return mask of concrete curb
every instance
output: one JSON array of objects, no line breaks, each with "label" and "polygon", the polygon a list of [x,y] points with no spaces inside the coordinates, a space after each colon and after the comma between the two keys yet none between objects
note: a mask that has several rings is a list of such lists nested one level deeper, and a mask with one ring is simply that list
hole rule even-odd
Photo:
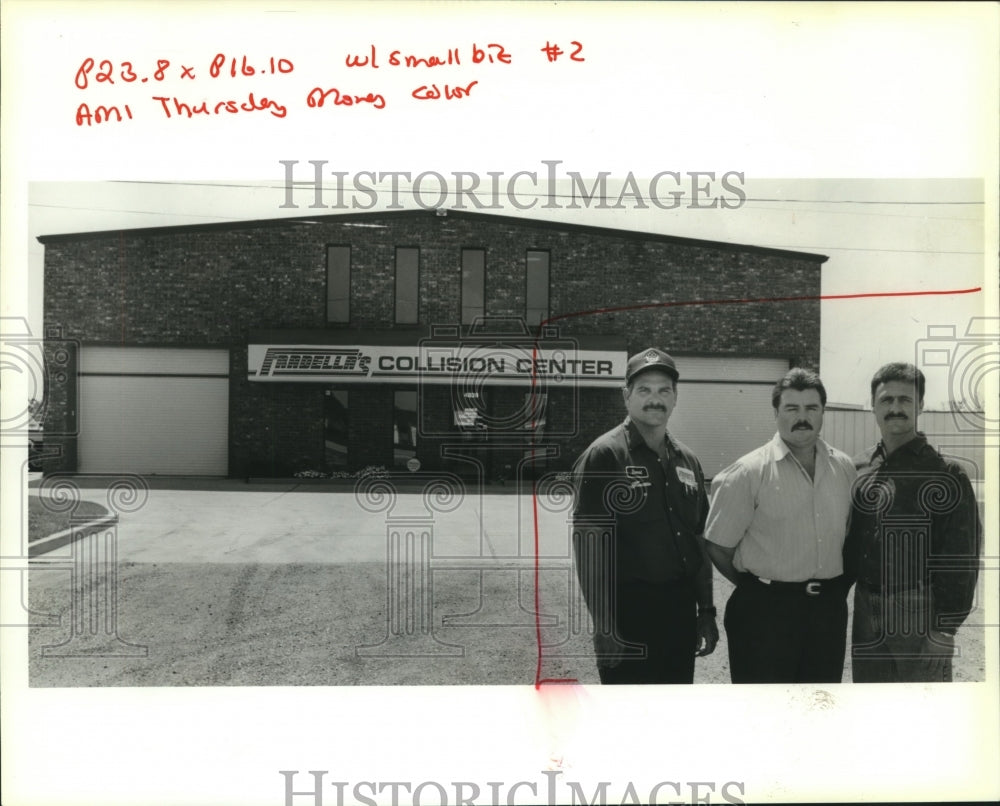
[{"label": "concrete curb", "polygon": [[35,557],[63,547],[100,529],[118,523],[118,515],[109,515],[85,523],[30,542],[28,546],[28,554],[29,558]]},{"label": "concrete curb", "polygon": [[[259,492],[267,488],[304,491],[353,492],[357,484],[357,479],[272,477],[172,476],[154,476],[140,476],[147,490],[230,491],[244,491]],[[496,482],[480,485],[468,478],[461,478],[467,489],[492,494],[531,494],[533,482],[529,479],[520,483],[512,480],[502,483]],[[94,474],[60,473],[55,475],[66,478],[82,489],[105,489],[122,476],[114,474]],[[398,475],[388,479],[401,491],[420,490],[427,481],[427,477],[411,480],[406,476]],[[37,478],[29,479],[28,490],[37,490],[46,478],[39,474]]]},{"label": "concrete curb", "polygon": [[[283,486],[308,488],[316,488],[327,491],[354,493],[358,483],[356,479],[306,478],[248,477],[246,481],[246,489],[253,490],[255,485]],[[532,481],[478,484],[473,480],[461,478],[467,490],[487,494],[532,494],[533,485]],[[372,480],[389,482],[400,492],[419,492],[430,479],[420,478],[410,480],[407,476],[387,477],[376,477]]]}]

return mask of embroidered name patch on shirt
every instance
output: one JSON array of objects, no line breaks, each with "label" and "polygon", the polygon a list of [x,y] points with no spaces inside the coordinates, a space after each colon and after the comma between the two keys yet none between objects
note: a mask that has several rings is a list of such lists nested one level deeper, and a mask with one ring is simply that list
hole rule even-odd
[{"label": "embroidered name patch on shirt", "polygon": [[677,466],[676,469],[676,473],[679,480],[687,487],[692,489],[696,489],[697,483],[694,472],[690,469],[685,467]]},{"label": "embroidered name patch on shirt", "polygon": [[647,467],[641,466],[625,466],[626,475],[631,481],[631,488],[642,488],[652,486],[648,479],[649,476]]}]

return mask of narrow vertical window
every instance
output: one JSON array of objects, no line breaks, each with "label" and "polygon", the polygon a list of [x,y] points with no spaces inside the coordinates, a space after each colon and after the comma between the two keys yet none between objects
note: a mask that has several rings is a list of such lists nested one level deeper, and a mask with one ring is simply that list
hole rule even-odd
[{"label": "narrow vertical window", "polygon": [[526,322],[528,326],[536,326],[549,317],[549,262],[550,256],[548,251],[528,250],[526,254]]},{"label": "narrow vertical window", "polygon": [[417,438],[417,391],[394,391],[394,400],[393,433],[394,455],[394,465],[398,467],[405,467],[410,459],[416,458]]},{"label": "narrow vertical window", "polygon": [[348,468],[348,432],[349,392],[341,390],[327,389],[325,395],[324,424],[325,456],[327,468],[331,470],[342,470]]},{"label": "narrow vertical window", "polygon": [[461,308],[461,324],[471,324],[476,318],[484,315],[485,250],[479,249],[462,249]]},{"label": "narrow vertical window", "polygon": [[329,246],[327,252],[327,323],[349,323],[350,319],[351,254],[351,246]]},{"label": "narrow vertical window", "polygon": [[418,324],[419,253],[419,248],[398,247],[395,254],[395,322],[401,324]]}]

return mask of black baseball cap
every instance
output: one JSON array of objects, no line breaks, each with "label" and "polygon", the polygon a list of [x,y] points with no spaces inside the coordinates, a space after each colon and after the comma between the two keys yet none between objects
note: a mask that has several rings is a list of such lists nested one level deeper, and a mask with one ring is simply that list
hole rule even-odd
[{"label": "black baseball cap", "polygon": [[648,348],[630,357],[627,364],[626,377],[626,384],[630,384],[637,375],[647,370],[656,369],[662,370],[672,377],[675,381],[679,380],[679,374],[674,359],[666,353],[656,348]]}]

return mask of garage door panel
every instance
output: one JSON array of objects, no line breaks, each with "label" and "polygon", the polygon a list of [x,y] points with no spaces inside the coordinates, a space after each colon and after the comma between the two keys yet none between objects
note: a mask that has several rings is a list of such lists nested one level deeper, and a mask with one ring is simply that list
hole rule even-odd
[{"label": "garage door panel", "polygon": [[154,375],[159,374],[182,375],[229,375],[229,350],[142,347],[88,346],[80,354],[80,372],[84,374],[105,373],[128,375]]},{"label": "garage door panel", "polygon": [[[101,369],[106,371],[80,375],[81,414],[78,452],[80,472],[109,474],[124,473],[175,475],[228,475],[228,404],[229,382],[227,377],[187,375],[107,374],[107,370],[124,366],[160,370],[165,366],[163,349],[153,360],[143,363],[135,347],[122,362],[115,362],[113,348],[101,348],[99,363],[91,353],[90,370]],[[216,358],[208,360],[189,349],[180,356],[192,359],[186,366],[217,365]]]},{"label": "garage door panel", "polygon": [[771,398],[772,386],[790,369],[787,359],[770,357],[724,356],[681,356],[676,359],[681,380],[678,386],[678,404],[670,419],[669,430],[698,456],[707,477],[712,478],[737,459],[768,441],[776,430]]},{"label": "garage door panel", "polygon": [[789,368],[787,360],[778,358],[721,356],[683,356],[676,359],[683,383],[694,381],[712,382],[724,379],[728,382],[740,381],[769,383],[773,385]]},{"label": "garage door panel", "polygon": [[776,429],[771,399],[771,385],[755,384],[726,384],[686,383],[682,381],[679,387],[677,406],[670,419],[669,430],[698,456],[707,477],[711,478],[738,458],[761,445],[772,437]]}]

